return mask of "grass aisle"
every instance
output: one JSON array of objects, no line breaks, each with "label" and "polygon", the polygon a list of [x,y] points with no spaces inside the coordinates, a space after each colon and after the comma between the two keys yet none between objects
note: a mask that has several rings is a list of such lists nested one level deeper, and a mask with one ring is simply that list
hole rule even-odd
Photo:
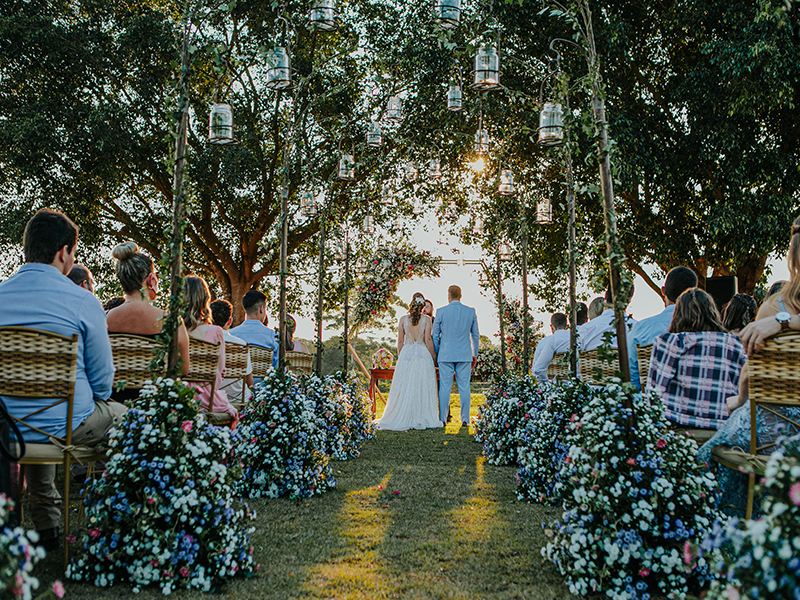
[{"label": "grass aisle", "polygon": [[[249,502],[258,512],[253,538],[256,558],[261,565],[256,578],[235,580],[226,586],[221,597],[236,599],[415,599],[558,599],[570,596],[553,566],[542,558],[539,551],[545,541],[541,522],[557,514],[558,510],[519,502],[515,498],[515,468],[488,466],[470,432],[453,423],[444,430],[381,432],[365,446],[360,459],[334,464],[339,488],[320,497],[295,502],[284,499]],[[130,595],[125,586],[105,590],[69,583],[67,599],[102,600]],[[137,598],[162,598],[157,590],[144,590]],[[176,592],[175,598],[199,598],[199,593]],[[458,415],[457,399],[454,395],[453,415]]]}]

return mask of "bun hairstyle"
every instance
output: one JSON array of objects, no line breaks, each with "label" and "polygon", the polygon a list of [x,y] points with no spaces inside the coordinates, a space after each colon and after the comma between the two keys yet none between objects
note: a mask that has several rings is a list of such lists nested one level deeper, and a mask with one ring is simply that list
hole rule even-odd
[{"label": "bun hairstyle", "polygon": [[144,281],[153,271],[153,261],[147,256],[139,252],[137,244],[131,241],[129,241],[118,245],[113,249],[112,254],[117,261],[116,268],[116,272],[121,285],[125,293],[129,294],[142,289]]},{"label": "bun hairstyle", "polygon": [[409,308],[409,313],[412,325],[417,325],[421,318],[422,311],[425,306],[425,299],[422,293],[416,292],[412,298],[411,304]]},{"label": "bun hairstyle", "polygon": [[184,278],[184,293],[185,311],[183,317],[187,331],[191,332],[201,324],[212,324],[210,304],[210,291],[204,279],[197,276],[188,276]]}]

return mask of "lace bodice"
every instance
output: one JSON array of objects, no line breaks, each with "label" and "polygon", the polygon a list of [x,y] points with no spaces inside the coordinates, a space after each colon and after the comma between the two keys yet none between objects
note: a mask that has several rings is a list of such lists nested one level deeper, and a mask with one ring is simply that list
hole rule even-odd
[{"label": "lace bodice", "polygon": [[403,318],[404,336],[404,346],[415,344],[425,345],[424,334],[425,328],[429,319],[428,315],[421,315],[420,322],[416,325],[412,325],[409,316],[405,315]]}]

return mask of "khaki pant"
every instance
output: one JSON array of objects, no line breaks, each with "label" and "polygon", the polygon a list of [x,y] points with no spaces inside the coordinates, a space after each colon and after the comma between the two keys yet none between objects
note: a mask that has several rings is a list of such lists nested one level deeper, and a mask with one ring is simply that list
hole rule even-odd
[{"label": "khaki pant", "polygon": [[[25,465],[24,469],[28,492],[35,497],[48,499],[51,503],[30,501],[31,518],[37,531],[58,527],[60,520],[60,509],[52,503],[59,501],[61,497],[55,484],[56,465]],[[115,425],[121,422],[121,417],[128,411],[124,405],[114,402],[107,402],[100,400],[95,400],[95,410],[72,433],[72,443],[76,445],[95,446],[105,438],[107,432]]]}]

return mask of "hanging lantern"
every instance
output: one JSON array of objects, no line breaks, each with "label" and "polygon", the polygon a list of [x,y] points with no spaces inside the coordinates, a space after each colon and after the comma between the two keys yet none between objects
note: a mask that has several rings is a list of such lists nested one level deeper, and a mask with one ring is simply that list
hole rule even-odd
[{"label": "hanging lantern", "polygon": [[477,216],[475,222],[473,229],[473,235],[479,237],[483,236],[484,232],[484,222],[482,216]]},{"label": "hanging lantern", "polygon": [[413,162],[406,163],[405,172],[405,177],[408,182],[415,182],[418,177],[418,170]]},{"label": "hanging lantern", "polygon": [[458,217],[458,210],[455,201],[451,200],[448,205],[446,216],[449,220],[455,221]]},{"label": "hanging lantern", "polygon": [[400,216],[396,216],[393,221],[393,232],[402,232],[404,228],[404,224],[403,220]]},{"label": "hanging lantern", "polygon": [[512,168],[502,168],[500,174],[500,183],[498,191],[500,195],[508,196],[516,193]]},{"label": "hanging lantern", "polygon": [[489,153],[489,137],[487,132],[481,126],[477,131],[474,137],[474,149],[477,154],[482,155]]},{"label": "hanging lantern", "polygon": [[498,254],[501,260],[508,260],[511,255],[511,251],[508,245],[504,243],[500,243],[498,247]]},{"label": "hanging lantern", "polygon": [[317,207],[315,199],[311,192],[306,191],[300,194],[300,209],[301,213],[304,217],[311,218],[315,217],[317,214]]},{"label": "hanging lantern", "polygon": [[423,211],[423,207],[421,201],[417,198],[415,198],[414,203],[412,209],[413,214],[416,216],[422,215]]},{"label": "hanging lantern", "polygon": [[346,246],[344,241],[338,240],[333,244],[332,252],[335,259],[341,261],[345,260],[346,256]]},{"label": "hanging lantern", "polygon": [[484,91],[495,90],[500,88],[500,58],[494,45],[488,44],[479,49],[475,57],[475,68],[472,74],[474,78],[473,82],[470,87],[474,89]]},{"label": "hanging lantern", "polygon": [[435,6],[435,14],[437,23],[443,28],[448,29],[453,29],[459,26],[461,14],[461,0],[439,0]]},{"label": "hanging lantern", "polygon": [[545,199],[542,201],[537,203],[537,215],[536,220],[537,224],[552,224],[552,207],[551,203],[549,199]]},{"label": "hanging lantern", "polygon": [[212,106],[209,118],[209,142],[213,144],[229,144],[234,142],[233,133],[233,120],[231,106],[227,104],[216,103]]},{"label": "hanging lantern", "polygon": [[355,181],[355,163],[354,156],[350,154],[343,154],[340,159],[338,167],[337,178],[343,181]]},{"label": "hanging lantern", "polygon": [[363,220],[362,231],[365,235],[370,235],[374,234],[375,230],[374,219],[371,215],[366,215]]},{"label": "hanging lantern", "polygon": [[277,47],[267,56],[267,60],[269,67],[267,71],[267,81],[265,85],[270,89],[277,90],[284,90],[292,87],[290,57],[285,47]]},{"label": "hanging lantern", "polygon": [[544,147],[559,146],[563,144],[563,116],[562,105],[557,103],[546,102],[540,114],[539,131],[539,136],[538,141],[539,145]]},{"label": "hanging lantern", "polygon": [[382,132],[379,123],[372,121],[368,127],[367,132],[366,138],[367,142],[367,146],[373,148],[378,148],[382,146]]},{"label": "hanging lantern", "polygon": [[338,26],[336,10],[336,0],[312,0],[311,7],[309,14],[309,19],[311,26],[323,31],[330,31],[335,30]]},{"label": "hanging lantern", "polygon": [[427,162],[427,166],[426,177],[430,179],[440,179],[442,176],[440,158],[432,158]]},{"label": "hanging lantern", "polygon": [[453,83],[455,84],[450,84],[447,99],[448,100],[447,107],[449,111],[457,112],[462,110],[462,92],[460,84]]},{"label": "hanging lantern", "polygon": [[394,191],[389,181],[385,181],[382,186],[381,193],[381,203],[385,206],[394,206],[395,204]]},{"label": "hanging lantern", "polygon": [[395,96],[391,96],[387,102],[386,115],[387,120],[397,123],[401,121],[403,117],[402,112],[402,103],[399,97]]}]

